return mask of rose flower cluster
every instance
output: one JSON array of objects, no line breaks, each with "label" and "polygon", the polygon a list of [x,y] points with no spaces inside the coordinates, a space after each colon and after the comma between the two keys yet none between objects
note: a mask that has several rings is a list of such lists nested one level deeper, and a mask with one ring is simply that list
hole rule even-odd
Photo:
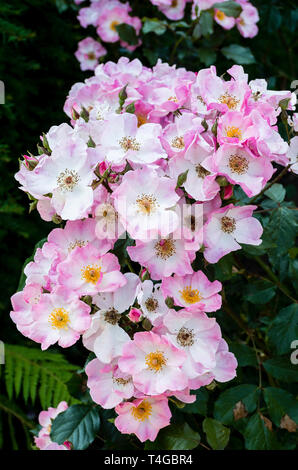
[{"label": "rose flower cluster", "polygon": [[[214,381],[225,382],[235,378],[237,362],[224,339],[214,314],[221,306],[221,282],[207,278],[203,271],[193,269],[196,256],[204,257],[206,263],[215,263],[228,253],[241,249],[241,244],[260,245],[263,226],[253,215],[255,205],[234,205],[231,201],[234,186],[239,185],[248,197],[258,195],[275,171],[273,164],[289,165],[291,149],[277,131],[277,118],[281,111],[279,104],[284,99],[289,109],[294,110],[296,96],[286,91],[269,91],[265,80],[249,80],[242,67],[234,65],[223,79],[218,76],[214,66],[195,73],[160,62],[152,69],[144,67],[140,61],[121,58],[118,63],[108,62],[97,67],[94,76],[72,86],[64,108],[71,121],[51,128],[41,139],[38,156],[25,155],[16,178],[44,220],[59,223],[59,227],[51,231],[46,241],[25,268],[26,284],[23,290],[13,295],[11,317],[22,334],[41,345],[42,351],[57,343],[64,348],[70,347],[81,338],[87,353],[92,350],[95,358],[88,363],[85,370],[92,399],[103,408],[116,408],[115,426],[123,433],[134,434],[142,441],[155,439],[159,430],[170,424],[171,414],[168,404],[170,396],[188,404],[196,400],[190,392]],[[41,448],[52,446],[45,428],[39,438]],[[121,244],[127,246],[124,260],[119,248]],[[47,428],[52,413],[41,422]]]},{"label": "rose flower cluster", "polygon": [[[85,28],[92,26],[96,28],[96,32],[100,40],[106,43],[115,43],[120,41],[120,46],[132,52],[143,43],[139,35],[143,24],[139,17],[133,15],[132,9],[129,2],[124,3],[118,0],[91,0],[90,6],[85,6],[80,9],[78,19],[82,27]],[[226,2],[218,2],[215,0],[146,0],[159,10],[170,20],[178,21],[184,18],[186,4],[191,1],[191,20],[196,21],[202,12],[212,9],[215,22],[225,29],[229,30],[236,26],[243,37],[248,38],[255,37],[258,33],[257,23],[259,20],[258,10],[247,0],[236,0],[236,3],[241,7],[241,11],[238,17],[229,16],[223,11],[215,7],[216,4]],[[107,51],[100,41],[95,40],[91,37],[87,37],[79,42],[75,55],[79,62],[82,70],[94,70],[98,63],[98,59],[106,54]],[[136,44],[131,45],[121,39],[117,27],[119,25],[128,25],[133,28],[137,37]],[[84,0],[74,0],[76,4],[81,4]]]}]

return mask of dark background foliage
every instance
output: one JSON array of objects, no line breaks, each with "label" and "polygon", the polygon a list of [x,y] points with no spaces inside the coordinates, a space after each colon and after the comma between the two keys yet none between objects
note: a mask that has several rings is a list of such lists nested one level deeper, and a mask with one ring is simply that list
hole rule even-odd
[{"label": "dark background foliage", "polygon": [[[297,433],[289,432],[292,422],[281,429],[281,419],[287,415],[297,423],[297,369],[289,361],[291,340],[298,339],[297,315],[298,262],[295,238],[297,231],[297,212],[295,208],[295,178],[287,174],[276,187],[257,201],[260,205],[258,216],[265,228],[263,245],[259,248],[246,247],[235,255],[226,256],[217,266],[207,268],[207,274],[224,282],[225,302],[217,316],[223,332],[239,362],[238,375],[231,383],[218,386],[213,390],[199,390],[197,404],[180,409],[173,405],[175,436],[185,436],[185,449],[198,446],[197,432],[208,447],[225,447],[233,449],[296,448]],[[28,216],[28,198],[17,187],[14,175],[18,169],[18,159],[28,150],[35,154],[40,133],[64,121],[63,104],[71,86],[90,74],[81,72],[74,56],[78,41],[89,35],[96,37],[94,28],[82,29],[76,19],[77,9],[71,0],[2,0],[0,7],[0,79],[5,83],[6,103],[0,106],[1,129],[0,142],[1,183],[0,190],[0,241],[1,245],[0,304],[1,339],[13,345],[36,346],[20,335],[9,317],[10,297],[17,289],[24,260],[31,256],[36,243],[48,234],[52,225],[43,222],[35,210]],[[291,84],[298,76],[296,56],[298,10],[292,0],[253,0],[261,16],[259,36],[251,40],[243,39],[236,30],[225,31],[215,24],[214,34],[196,38],[195,31],[182,23],[169,27],[164,16],[147,2],[131,1],[134,13],[141,17],[156,17],[156,25],[143,36],[143,46],[131,54],[117,45],[108,45],[108,59],[116,60],[122,55],[139,57],[145,65],[152,66],[158,58],[196,71],[215,62],[220,74],[234,63],[223,55],[222,49],[232,44],[238,44],[253,51],[253,58],[246,50],[241,59],[250,78],[267,78],[272,89],[290,89]],[[75,369],[63,362],[65,357],[71,362],[82,366],[86,359],[79,345],[60,355],[41,356],[38,349],[27,359],[35,371],[27,377],[24,369],[15,377],[14,367],[21,363],[22,349],[9,349],[10,369],[7,363],[6,387],[1,379],[0,444],[7,448],[31,448],[31,437],[28,432],[41,408],[52,405],[70,393],[74,399],[89,401],[81,386],[82,375],[73,374]],[[105,447],[124,448],[139,445],[120,436],[107,418],[113,418],[113,412],[101,412],[101,434],[105,440]],[[175,448],[175,438],[162,430],[155,448]],[[45,383],[39,364],[48,364],[48,373],[53,395],[47,396]],[[51,374],[58,361],[63,372],[56,383]],[[236,201],[249,202],[240,189],[235,195]],[[243,418],[235,420],[233,413],[237,402]],[[36,391],[23,383],[25,376],[36,384]],[[224,437],[222,442],[212,440],[219,431]],[[2,425],[9,430],[2,441]],[[197,259],[195,269],[200,269],[202,261]]]}]

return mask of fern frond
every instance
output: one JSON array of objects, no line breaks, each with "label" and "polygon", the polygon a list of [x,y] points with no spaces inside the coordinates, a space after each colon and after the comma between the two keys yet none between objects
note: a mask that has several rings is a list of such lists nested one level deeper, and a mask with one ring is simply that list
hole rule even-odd
[{"label": "fern frond", "polygon": [[38,394],[42,408],[45,409],[51,406],[56,407],[60,401],[64,400],[71,404],[77,403],[79,401],[70,395],[66,383],[71,379],[72,375],[79,367],[69,363],[62,354],[48,351],[42,351],[38,349],[12,345],[6,345],[5,381],[7,393],[10,400],[14,397],[18,397],[21,393],[26,404],[30,396],[33,405]]}]

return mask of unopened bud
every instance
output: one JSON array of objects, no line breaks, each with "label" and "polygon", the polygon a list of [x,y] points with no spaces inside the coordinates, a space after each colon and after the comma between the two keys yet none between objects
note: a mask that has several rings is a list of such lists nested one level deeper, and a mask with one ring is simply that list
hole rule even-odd
[{"label": "unopened bud", "polygon": [[58,225],[61,224],[62,220],[62,218],[57,214],[55,214],[52,218],[52,222]]}]

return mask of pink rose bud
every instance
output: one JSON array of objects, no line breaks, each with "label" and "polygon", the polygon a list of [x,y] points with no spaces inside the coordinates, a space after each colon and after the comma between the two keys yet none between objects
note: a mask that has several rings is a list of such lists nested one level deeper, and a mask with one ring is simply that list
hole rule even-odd
[{"label": "pink rose bud", "polygon": [[131,308],[130,312],[129,312],[128,316],[131,321],[136,323],[139,322],[140,318],[142,314],[141,310],[136,308]]},{"label": "pink rose bud", "polygon": [[225,200],[230,199],[233,195],[233,186],[231,185],[229,185],[223,188],[224,190],[224,194],[223,199]]}]

